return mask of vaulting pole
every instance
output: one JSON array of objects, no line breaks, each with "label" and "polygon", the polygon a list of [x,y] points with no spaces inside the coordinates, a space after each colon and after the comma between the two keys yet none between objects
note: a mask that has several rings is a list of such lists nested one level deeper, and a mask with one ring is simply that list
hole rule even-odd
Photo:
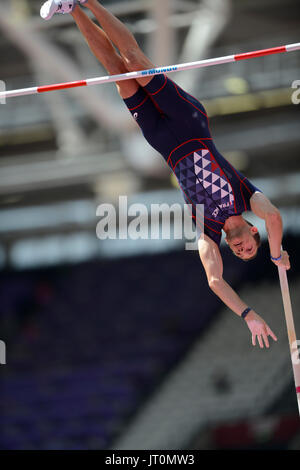
[{"label": "vaulting pole", "polygon": [[296,337],[296,333],[295,329],[292,309],[289,288],[286,270],[284,267],[278,266],[279,276],[285,316],[286,320],[289,343],[292,362],[295,384],[296,391],[298,403],[299,413],[300,416],[300,359],[298,349],[298,345]]}]

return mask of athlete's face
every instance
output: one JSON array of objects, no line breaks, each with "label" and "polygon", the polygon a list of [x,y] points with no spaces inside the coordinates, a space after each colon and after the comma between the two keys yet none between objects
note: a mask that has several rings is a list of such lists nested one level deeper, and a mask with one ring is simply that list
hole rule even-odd
[{"label": "athlete's face", "polygon": [[227,238],[227,243],[236,256],[244,260],[254,257],[256,254],[258,249],[257,244],[253,236],[257,231],[257,227],[249,227],[242,230],[238,232],[232,237],[228,240]]}]

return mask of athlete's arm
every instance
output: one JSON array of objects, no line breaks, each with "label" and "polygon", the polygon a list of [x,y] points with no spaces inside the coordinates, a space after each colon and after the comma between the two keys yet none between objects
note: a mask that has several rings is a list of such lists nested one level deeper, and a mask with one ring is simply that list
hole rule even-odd
[{"label": "athlete's arm", "polygon": [[260,218],[265,220],[266,229],[268,236],[268,240],[270,249],[270,253],[273,258],[277,258],[282,256],[281,260],[277,261],[273,261],[274,264],[283,266],[287,269],[290,269],[289,257],[286,251],[281,251],[282,240],[283,234],[283,225],[281,216],[280,212],[263,193],[255,192],[251,198],[250,201],[251,208],[254,214]]},{"label": "athlete's arm", "polygon": [[[206,273],[209,286],[214,293],[234,312],[241,317],[242,312],[248,307],[237,294],[223,278],[223,262],[218,245],[211,239],[204,234],[199,240],[198,243],[199,255]],[[278,340],[275,335],[261,317],[251,310],[246,317],[245,320],[252,334],[252,343],[255,347],[257,336],[260,347],[263,348],[263,339],[266,347],[269,347],[268,335],[270,335],[274,340]]]},{"label": "athlete's arm", "polygon": [[198,243],[199,255],[206,273],[207,278],[210,289],[235,313],[240,316],[247,306],[223,278],[223,262],[218,245],[214,241],[204,234],[203,237],[199,239]]}]

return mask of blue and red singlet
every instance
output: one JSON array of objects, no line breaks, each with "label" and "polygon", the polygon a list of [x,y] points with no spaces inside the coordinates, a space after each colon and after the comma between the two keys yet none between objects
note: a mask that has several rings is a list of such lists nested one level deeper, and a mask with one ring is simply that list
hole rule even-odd
[{"label": "blue and red singlet", "polygon": [[186,202],[192,206],[194,220],[196,219],[197,205],[202,204],[204,208],[204,227],[202,231],[219,245],[221,240],[222,229],[227,219],[232,216],[241,214],[245,211],[251,211],[250,198],[257,191],[261,192],[242,174],[238,171],[219,153],[214,144],[210,133],[208,119],[203,105],[197,100],[164,75],[155,75],[147,86],[139,88],[135,94],[124,101],[149,144],[162,155],[176,176]]}]

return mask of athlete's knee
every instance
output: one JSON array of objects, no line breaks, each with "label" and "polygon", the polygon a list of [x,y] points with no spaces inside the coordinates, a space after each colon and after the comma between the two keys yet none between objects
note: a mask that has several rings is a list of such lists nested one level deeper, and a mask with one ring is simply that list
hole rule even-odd
[{"label": "athlete's knee", "polygon": [[110,75],[115,75],[125,73],[129,71],[126,66],[126,65],[122,59],[118,54],[112,55],[109,57],[104,64],[105,67],[108,71]]},{"label": "athlete's knee", "polygon": [[150,61],[139,48],[132,48],[122,52],[122,57],[127,69],[130,71],[143,70],[151,67],[152,65]]}]

